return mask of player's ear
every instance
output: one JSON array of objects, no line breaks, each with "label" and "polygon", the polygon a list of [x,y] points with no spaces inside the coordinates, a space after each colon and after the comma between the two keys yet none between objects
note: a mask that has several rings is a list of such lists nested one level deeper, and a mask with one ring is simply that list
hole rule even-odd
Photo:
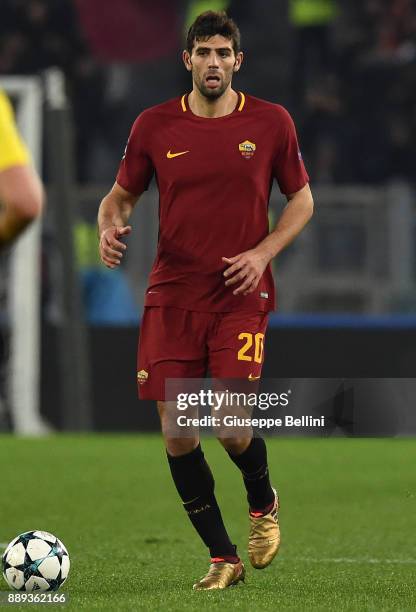
[{"label": "player's ear", "polygon": [[192,70],[192,64],[189,52],[186,50],[184,50],[182,56],[184,64],[187,70],[190,71]]},{"label": "player's ear", "polygon": [[242,51],[241,51],[237,53],[236,58],[234,65],[234,69],[233,67],[234,72],[238,72],[240,68],[243,61],[243,58],[244,56]]}]

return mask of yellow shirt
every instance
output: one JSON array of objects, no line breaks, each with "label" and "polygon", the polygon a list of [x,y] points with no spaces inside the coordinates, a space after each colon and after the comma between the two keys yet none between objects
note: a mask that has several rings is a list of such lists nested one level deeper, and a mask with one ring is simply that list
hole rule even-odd
[{"label": "yellow shirt", "polygon": [[29,163],[29,153],[19,134],[15,123],[13,109],[11,104],[4,92],[0,88],[0,171],[1,171],[13,166],[22,165]]}]

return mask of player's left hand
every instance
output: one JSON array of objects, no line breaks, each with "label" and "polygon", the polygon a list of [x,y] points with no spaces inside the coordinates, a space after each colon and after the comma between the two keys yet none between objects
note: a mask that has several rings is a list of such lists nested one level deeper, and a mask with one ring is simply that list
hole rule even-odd
[{"label": "player's left hand", "polygon": [[242,281],[241,285],[233,291],[233,295],[247,295],[256,289],[263,273],[270,259],[264,252],[257,249],[251,249],[230,258],[222,257],[223,261],[230,265],[223,274],[227,279],[225,283],[226,286],[231,286]]}]

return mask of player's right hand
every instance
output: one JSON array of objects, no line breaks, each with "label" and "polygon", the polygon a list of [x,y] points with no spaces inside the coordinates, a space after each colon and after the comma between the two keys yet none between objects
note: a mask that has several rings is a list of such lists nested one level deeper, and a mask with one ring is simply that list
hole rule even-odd
[{"label": "player's right hand", "polygon": [[131,226],[120,227],[112,226],[105,229],[100,235],[99,250],[101,259],[108,268],[113,269],[120,265],[123,254],[127,247],[120,239],[124,236],[128,235],[132,230]]}]

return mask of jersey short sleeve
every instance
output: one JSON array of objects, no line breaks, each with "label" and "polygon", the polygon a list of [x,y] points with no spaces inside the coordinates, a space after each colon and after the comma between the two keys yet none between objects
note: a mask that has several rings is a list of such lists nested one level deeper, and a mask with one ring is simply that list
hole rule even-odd
[{"label": "jersey short sleeve", "polygon": [[4,92],[0,90],[0,171],[5,170],[11,167],[19,165],[24,165],[28,163],[30,158],[27,148],[20,137],[15,123],[13,111],[11,104]]},{"label": "jersey short sleeve", "polygon": [[277,138],[278,142],[277,152],[273,162],[273,174],[279,185],[281,192],[286,195],[297,192],[304,187],[309,180],[302,158],[298,142],[295,126],[290,114],[282,107],[278,105],[278,117],[279,129]]},{"label": "jersey short sleeve", "polygon": [[129,192],[135,195],[140,195],[143,191],[147,190],[154,172],[154,168],[147,150],[147,135],[145,114],[142,114],[137,118],[132,127],[125,151],[120,164],[116,180],[119,185]]}]

